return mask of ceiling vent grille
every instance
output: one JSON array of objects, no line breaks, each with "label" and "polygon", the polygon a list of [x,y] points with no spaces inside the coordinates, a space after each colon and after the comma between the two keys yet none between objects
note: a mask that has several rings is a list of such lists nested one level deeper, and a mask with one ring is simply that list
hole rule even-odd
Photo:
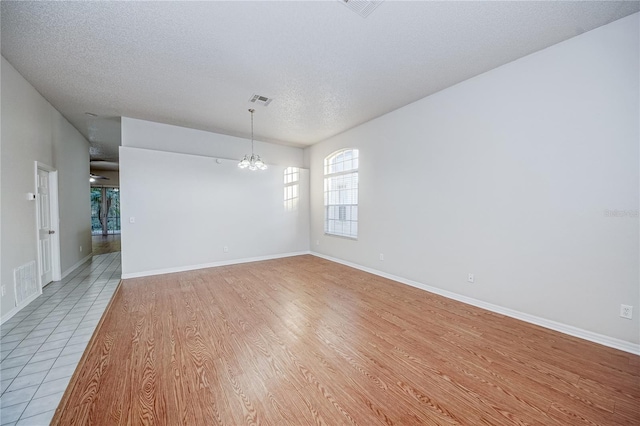
[{"label": "ceiling vent grille", "polygon": [[364,18],[368,17],[382,2],[384,0],[377,0],[379,1],[371,0],[336,0],[343,4],[350,9],[359,15]]},{"label": "ceiling vent grille", "polygon": [[273,99],[260,95],[255,94],[250,98],[249,102],[261,105],[266,107],[267,106],[271,103]]}]

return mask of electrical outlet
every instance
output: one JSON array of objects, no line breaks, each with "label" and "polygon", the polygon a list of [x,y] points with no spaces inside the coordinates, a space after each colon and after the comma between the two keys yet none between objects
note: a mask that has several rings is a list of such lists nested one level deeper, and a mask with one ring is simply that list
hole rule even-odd
[{"label": "electrical outlet", "polygon": [[229,249],[228,250],[228,246],[224,246],[223,248],[223,252],[226,253],[228,253]]},{"label": "electrical outlet", "polygon": [[316,245],[319,246],[320,245],[320,241],[318,240],[316,240]]},{"label": "electrical outlet", "polygon": [[467,281],[470,283],[474,283],[474,274],[472,273],[468,273],[468,277]]},{"label": "electrical outlet", "polygon": [[3,286],[5,285],[1,286],[1,295],[4,296],[5,296],[5,286]]},{"label": "electrical outlet", "polygon": [[82,252],[83,251],[83,247],[81,246],[79,246],[79,251]]},{"label": "electrical outlet", "polygon": [[632,319],[632,315],[633,307],[629,305],[620,304],[620,317],[628,319]]},{"label": "electrical outlet", "polygon": [[379,259],[380,261],[384,261],[384,254],[380,253],[379,255]]}]

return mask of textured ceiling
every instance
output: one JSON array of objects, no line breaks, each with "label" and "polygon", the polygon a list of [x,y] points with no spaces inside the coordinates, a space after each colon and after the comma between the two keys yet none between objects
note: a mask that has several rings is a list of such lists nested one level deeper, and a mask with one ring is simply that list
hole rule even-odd
[{"label": "textured ceiling", "polygon": [[[312,144],[488,70],[640,10],[640,2],[587,1],[569,2],[399,2],[386,0],[366,20],[336,1],[264,2],[1,2],[1,54],[48,100],[91,141],[93,159],[115,160],[120,139],[119,117],[126,116],[239,136],[249,137],[249,100],[253,93],[275,98],[268,107],[256,106],[255,125],[257,140],[302,146]],[[96,113],[98,117],[86,116],[84,112]]]}]

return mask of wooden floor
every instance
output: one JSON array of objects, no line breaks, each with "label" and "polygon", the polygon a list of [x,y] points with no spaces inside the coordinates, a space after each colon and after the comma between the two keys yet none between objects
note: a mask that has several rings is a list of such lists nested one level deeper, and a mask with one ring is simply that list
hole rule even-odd
[{"label": "wooden floor", "polygon": [[101,235],[92,235],[92,254],[97,255],[104,254],[121,251],[121,243],[120,234],[110,234],[105,236]]},{"label": "wooden floor", "polygon": [[595,425],[640,424],[640,357],[635,356],[495,314],[312,256],[311,255],[122,281],[62,400],[52,424],[64,425],[87,424],[231,425],[260,424],[284,425],[479,424]]}]

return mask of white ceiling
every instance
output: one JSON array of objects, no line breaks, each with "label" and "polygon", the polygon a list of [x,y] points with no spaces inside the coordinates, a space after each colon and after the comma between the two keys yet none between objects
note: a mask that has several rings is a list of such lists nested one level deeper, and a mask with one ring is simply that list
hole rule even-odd
[{"label": "white ceiling", "polygon": [[[299,146],[310,145],[488,70],[640,10],[640,1],[515,2],[413,2],[385,1],[366,20],[335,0],[324,1],[250,2],[1,2],[1,33],[2,55],[90,141],[93,159],[116,160],[120,136],[119,117],[126,116],[239,136],[250,136],[249,99],[254,93],[275,98],[268,107],[256,106],[255,121],[256,139]],[[99,114],[95,119],[84,112]]]}]

